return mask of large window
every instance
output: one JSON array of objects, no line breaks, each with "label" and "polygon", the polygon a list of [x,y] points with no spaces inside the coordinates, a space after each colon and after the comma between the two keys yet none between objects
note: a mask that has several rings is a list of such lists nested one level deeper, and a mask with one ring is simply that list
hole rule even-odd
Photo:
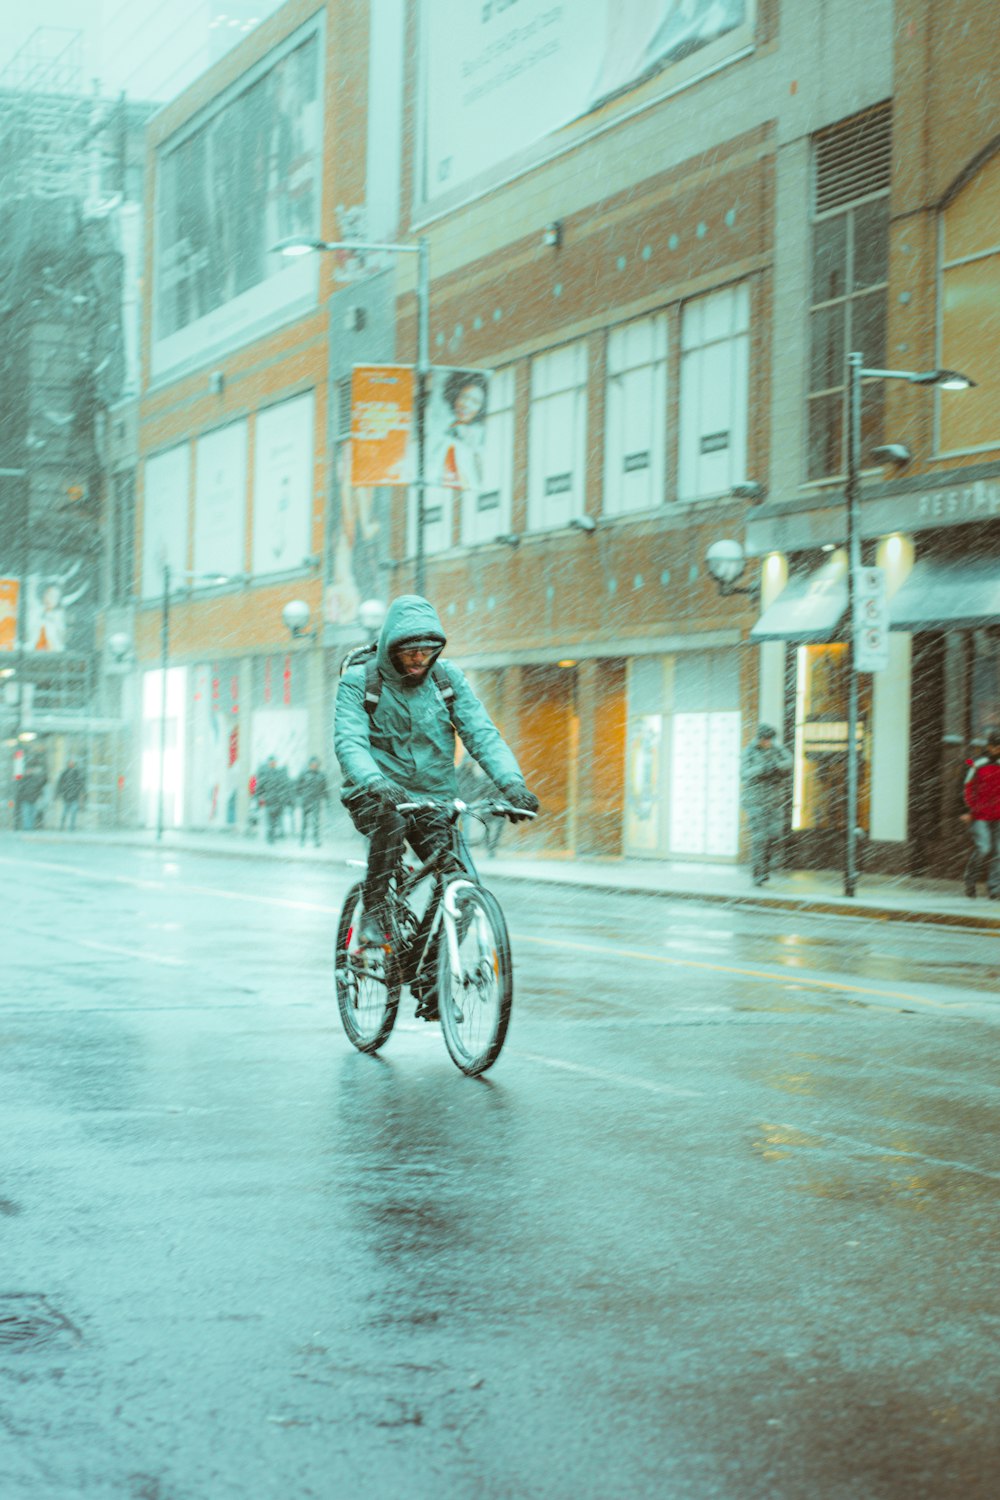
[{"label": "large window", "polygon": [[608,342],[605,465],[603,508],[607,515],[620,515],[647,510],[663,502],[667,372],[667,320],[664,314],[636,320],[611,331]]},{"label": "large window", "polygon": [[967,184],[942,213],[940,232],[941,287],[940,339],[940,365],[964,372],[977,381],[977,387],[956,398],[940,394],[939,450],[945,453],[979,451],[1000,444],[1000,406],[995,395],[1000,384],[1000,152]]},{"label": "large window", "polygon": [[[891,123],[888,107],[880,106],[818,135],[815,144],[815,186],[811,266],[808,386],[808,478],[813,481],[841,476],[845,470],[847,354],[860,349],[868,366],[885,368]],[[884,382],[871,382],[862,388],[862,463],[881,441]]]},{"label": "large window", "polygon": [[723,495],[746,476],[749,334],[749,289],[745,283],[686,302],[682,314],[680,408],[679,499],[690,500]]},{"label": "large window", "polygon": [[509,532],[511,527],[514,413],[514,371],[510,368],[494,372],[490,380],[482,458],[482,485],[462,490],[462,541],[467,544],[491,542],[500,534]]},{"label": "large window", "polygon": [[528,529],[534,531],[566,526],[573,517],[583,514],[585,498],[587,349],[584,343],[576,342],[533,359],[531,370],[531,405],[529,429],[529,468]]}]

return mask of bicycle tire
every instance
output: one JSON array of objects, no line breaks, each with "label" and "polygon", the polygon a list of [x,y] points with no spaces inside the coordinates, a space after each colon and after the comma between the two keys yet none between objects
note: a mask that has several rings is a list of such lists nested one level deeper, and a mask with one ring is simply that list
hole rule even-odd
[{"label": "bicycle tire", "polygon": [[368,963],[360,964],[357,950],[351,950],[352,937],[361,919],[363,885],[359,882],[348,891],[339,920],[334,958],[334,986],[341,1020],[347,1037],[359,1051],[370,1054],[378,1051],[388,1038],[395,1023],[400,997],[400,985],[394,981],[388,967],[390,960],[387,954],[374,955]]},{"label": "bicycle tire", "polygon": [[479,1076],[496,1062],[504,1043],[510,1020],[513,992],[511,949],[505,920],[498,900],[485,888],[464,883],[454,894],[458,913],[460,975],[456,986],[446,933],[442,931],[438,955],[438,1001],[441,1025],[447,1049],[456,1066],[468,1076]]}]

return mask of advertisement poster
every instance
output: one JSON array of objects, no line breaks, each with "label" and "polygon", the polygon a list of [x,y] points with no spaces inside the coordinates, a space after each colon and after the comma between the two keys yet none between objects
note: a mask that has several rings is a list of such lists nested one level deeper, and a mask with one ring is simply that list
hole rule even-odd
[{"label": "advertisement poster", "polygon": [[351,383],[351,459],[350,482],[356,486],[407,485],[413,482],[416,467],[414,451],[413,428],[415,373],[412,366],[404,365],[354,366]]},{"label": "advertisement poster", "polygon": [[261,411],[256,419],[252,566],[255,577],[300,568],[311,553],[312,494],[314,470],[314,395],[311,391]]},{"label": "advertisement poster", "polygon": [[82,609],[77,608],[85,599],[91,608],[93,601],[89,599],[90,581],[83,573],[83,563],[77,560],[62,571],[27,576],[26,582],[26,648],[31,651],[62,652],[73,648],[82,649],[86,642],[73,639]]},{"label": "advertisement poster", "polygon": [[178,575],[187,567],[189,462],[189,445],[185,443],[147,459],[144,466],[144,495],[142,509],[142,597],[147,599],[162,595],[164,583],[164,566],[168,564]]},{"label": "advertisement poster", "polygon": [[641,81],[661,75],[665,93],[752,44],[756,0],[531,0],[424,0],[421,89],[425,126],[422,198],[426,205],[509,164],[526,168],[552,148],[555,133]]},{"label": "advertisement poster", "polygon": [[315,292],[315,267],[298,267],[273,249],[283,238],[318,234],[322,122],[319,36],[313,33],[275,58],[248,86],[224,98],[162,147],[157,161],[154,278],[155,327],[153,373],[183,361],[209,344],[247,332],[258,318],[273,318],[308,285]]},{"label": "advertisement poster", "polygon": [[16,578],[0,578],[0,651],[12,651],[16,649],[20,583]]},{"label": "advertisement poster", "polygon": [[[416,377],[412,366],[355,366],[352,375],[351,402],[351,482],[355,485],[380,486],[409,486],[417,479],[416,435],[414,413]],[[436,366],[430,372],[424,424],[425,484],[457,490],[478,490],[484,487],[484,452],[489,399],[490,372]]]},{"label": "advertisement poster", "polygon": [[242,573],[244,569],[247,453],[247,423],[243,419],[197,439],[195,462],[194,570],[198,573],[215,573],[226,576]]}]

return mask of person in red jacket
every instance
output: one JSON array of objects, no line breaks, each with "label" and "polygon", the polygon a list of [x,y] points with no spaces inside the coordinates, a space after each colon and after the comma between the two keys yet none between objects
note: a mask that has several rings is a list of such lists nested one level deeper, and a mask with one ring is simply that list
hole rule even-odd
[{"label": "person in red jacket", "polygon": [[974,847],[965,870],[965,891],[968,896],[976,896],[976,882],[985,868],[988,895],[991,899],[1000,900],[1000,727],[991,727],[985,732],[986,752],[971,764],[963,786],[963,796],[968,811],[961,816],[969,825]]}]

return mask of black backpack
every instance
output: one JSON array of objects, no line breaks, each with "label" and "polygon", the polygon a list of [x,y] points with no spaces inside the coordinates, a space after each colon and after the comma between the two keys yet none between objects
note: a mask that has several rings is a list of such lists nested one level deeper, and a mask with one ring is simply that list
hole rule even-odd
[{"label": "black backpack", "polygon": [[[365,668],[364,706],[369,718],[373,719],[381,695],[383,680],[377,665],[378,642],[372,642],[354,648],[345,655],[340,667],[340,677],[352,666],[363,664]],[[431,670],[431,677],[444,703],[451,721],[455,728],[454,707],[455,690],[450,679],[437,660]]]}]

